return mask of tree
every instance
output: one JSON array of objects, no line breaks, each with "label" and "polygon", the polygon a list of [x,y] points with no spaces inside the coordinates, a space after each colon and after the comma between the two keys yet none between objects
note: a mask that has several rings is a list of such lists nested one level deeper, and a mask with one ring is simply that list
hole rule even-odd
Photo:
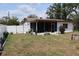
[{"label": "tree", "polygon": [[51,5],[50,5],[47,10],[46,14],[48,15],[48,18],[54,19],[52,18],[57,19],[62,19],[66,20],[68,15],[70,14],[70,16],[72,12],[75,12],[77,15],[77,9],[79,8],[79,4],[77,3],[55,3]]},{"label": "tree", "polygon": [[12,16],[12,17],[9,18],[5,17],[4,18],[2,17],[1,21],[0,19],[0,24],[9,25],[19,25],[19,22],[17,17]]},{"label": "tree", "polygon": [[6,25],[7,23],[5,20],[1,19],[0,22],[0,24],[2,24]]},{"label": "tree", "polygon": [[73,17],[73,22],[74,28],[75,30],[79,30],[79,14],[75,15]]},{"label": "tree", "polygon": [[39,17],[33,14],[30,15],[26,17],[29,18],[37,18]]},{"label": "tree", "polygon": [[21,22],[21,24],[24,24],[25,23],[27,19],[25,17]]},{"label": "tree", "polygon": [[61,8],[61,4],[60,3],[56,4],[58,3],[53,3],[55,4],[50,5],[46,13],[47,15],[48,13],[48,18],[52,19],[53,18],[59,18],[60,19]]},{"label": "tree", "polygon": [[19,25],[19,21],[16,21],[19,19],[17,17],[11,16],[13,17],[9,19],[7,25]]}]

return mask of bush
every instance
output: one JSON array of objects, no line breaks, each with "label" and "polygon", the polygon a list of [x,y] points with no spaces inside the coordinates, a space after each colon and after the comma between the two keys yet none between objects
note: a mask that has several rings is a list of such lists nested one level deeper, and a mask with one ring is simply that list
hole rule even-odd
[{"label": "bush", "polygon": [[9,33],[12,35],[13,35],[13,32]]},{"label": "bush", "polygon": [[4,32],[3,34],[3,38],[0,38],[0,51],[4,50],[3,49],[3,45],[9,33],[8,32]]},{"label": "bush", "polygon": [[32,33],[32,30],[30,30],[29,33]]},{"label": "bush", "polygon": [[60,26],[59,29],[59,31],[62,33],[60,34],[64,34],[65,29],[64,26]]},{"label": "bush", "polygon": [[4,38],[6,39],[9,33],[8,32],[4,32],[3,35]]}]

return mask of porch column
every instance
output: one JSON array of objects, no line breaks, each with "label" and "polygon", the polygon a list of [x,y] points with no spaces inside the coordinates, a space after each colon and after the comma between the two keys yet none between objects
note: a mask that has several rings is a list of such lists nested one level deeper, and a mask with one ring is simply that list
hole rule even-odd
[{"label": "porch column", "polygon": [[38,26],[37,28],[38,24],[36,21],[36,34],[37,36]]},{"label": "porch column", "polygon": [[45,31],[45,21],[44,23],[44,33]]},{"label": "porch column", "polygon": [[55,31],[55,26],[56,26],[54,22],[54,33]]},{"label": "porch column", "polygon": [[51,23],[51,33],[52,31],[52,21]]}]

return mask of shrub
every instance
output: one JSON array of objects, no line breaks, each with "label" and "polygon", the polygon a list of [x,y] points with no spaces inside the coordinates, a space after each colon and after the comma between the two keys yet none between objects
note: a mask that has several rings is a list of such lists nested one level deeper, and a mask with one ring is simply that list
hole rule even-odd
[{"label": "shrub", "polygon": [[64,26],[60,26],[59,29],[59,31],[62,33],[60,34],[64,34],[65,29]]},{"label": "shrub", "polygon": [[29,33],[32,33],[32,30],[29,30]]},{"label": "shrub", "polygon": [[9,33],[12,35],[13,35],[13,32]]},{"label": "shrub", "polygon": [[4,32],[3,35],[4,38],[6,39],[9,33],[8,32]]}]

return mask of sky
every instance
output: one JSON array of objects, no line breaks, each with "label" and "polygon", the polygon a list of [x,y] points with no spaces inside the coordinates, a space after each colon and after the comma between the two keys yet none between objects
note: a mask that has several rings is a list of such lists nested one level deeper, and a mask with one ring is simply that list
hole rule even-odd
[{"label": "sky", "polygon": [[50,5],[52,4],[48,3],[3,3],[1,4],[0,2],[0,18],[4,16],[7,16],[8,14],[8,10],[10,14],[10,16],[15,16],[19,18],[19,22],[20,21],[25,17],[26,17],[31,14],[34,14],[40,17],[46,18],[47,17],[46,13],[47,9],[49,6]]}]

